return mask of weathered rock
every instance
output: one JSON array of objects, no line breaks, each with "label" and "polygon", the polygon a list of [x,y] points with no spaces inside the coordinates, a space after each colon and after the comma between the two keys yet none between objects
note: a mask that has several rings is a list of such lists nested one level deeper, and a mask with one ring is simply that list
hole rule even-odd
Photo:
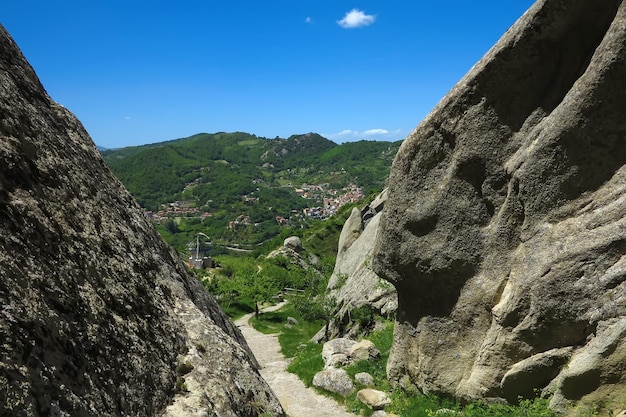
[{"label": "weathered rock", "polygon": [[280,257],[286,258],[288,260],[292,263],[303,269],[316,271],[313,267],[319,263],[319,259],[314,255],[304,250],[300,238],[296,236],[292,236],[285,239],[281,247],[271,252],[267,256],[268,259]]},{"label": "weathered rock", "polygon": [[[189,274],[175,252],[163,242],[138,205],[108,169],[80,122],[66,109],[52,101],[10,36],[0,25],[0,277],[0,415],[21,416],[45,415],[74,416],[132,415],[137,416],[170,415],[168,404],[175,408],[186,402],[186,415],[253,415],[260,407],[272,414],[283,415],[282,408],[256,369],[256,363],[239,332],[195,278]],[[185,392],[175,395],[177,377],[185,378]],[[188,362],[184,376],[177,373],[178,364]]]},{"label": "weathered rock", "polygon": [[368,340],[364,339],[354,345],[350,349],[349,356],[351,360],[355,361],[362,360],[370,360],[380,358],[381,354],[380,350],[376,346],[375,344]]},{"label": "weathered rock", "polygon": [[357,391],[357,399],[369,407],[375,410],[380,410],[391,403],[391,401],[385,392],[369,388],[368,388]]},{"label": "weathered rock", "polygon": [[299,324],[298,320],[293,317],[288,317],[287,320],[288,324],[292,326],[298,325]]},{"label": "weathered rock", "polygon": [[343,365],[348,363],[349,361],[350,350],[357,342],[353,340],[345,338],[336,338],[324,343],[322,350],[322,357],[325,364],[325,368]]},{"label": "weathered rock", "polygon": [[[607,408],[620,407],[618,399],[626,397],[626,350],[623,336],[612,336],[602,329],[617,329],[626,314],[626,121],[626,3],[616,0],[599,3],[585,0],[539,0],[442,100],[403,143],[392,166],[389,182],[389,193],[377,238],[373,270],[395,285],[399,297],[394,343],[388,364],[388,375],[397,382],[406,377],[423,390],[468,398],[508,398],[550,385],[556,393],[552,406],[564,411],[569,404],[581,405],[602,399]],[[554,349],[571,349],[571,361],[558,370],[553,360],[529,360]],[[603,356],[594,353],[609,345]],[[514,375],[519,384],[510,384]]]},{"label": "weathered rock", "polygon": [[319,342],[326,337],[330,338],[347,336],[356,338],[364,331],[352,320],[351,313],[355,308],[366,307],[383,316],[389,316],[396,312],[397,304],[397,297],[394,287],[374,273],[371,267],[372,254],[376,235],[386,199],[387,191],[385,190],[378,197],[362,210],[354,208],[350,216],[344,225],[339,239],[338,250],[335,267],[328,284],[329,296],[336,300],[336,310],[330,323],[327,336],[325,328],[312,339]]},{"label": "weathered rock", "polygon": [[[512,402],[516,400],[520,395],[525,398],[531,398],[537,393],[534,391],[540,387],[545,387],[560,373],[563,367],[570,359],[572,348],[568,347],[565,348],[557,348],[542,352],[527,358],[513,365],[504,375],[500,384],[502,388],[503,397]],[[523,387],[527,391],[522,391]]]},{"label": "weathered rock", "polygon": [[283,246],[296,252],[299,253],[303,251],[303,247],[300,238],[296,236],[292,236],[285,239],[284,242]]},{"label": "weathered rock", "polygon": [[313,381],[314,386],[330,392],[336,393],[346,397],[353,393],[355,389],[355,387],[350,377],[344,369],[336,368],[328,368],[319,372],[314,376]]},{"label": "weathered rock", "polygon": [[366,372],[355,373],[355,382],[363,386],[369,387],[374,386],[375,382],[373,376],[370,374]]},{"label": "weathered rock", "polygon": [[383,410],[377,410],[372,413],[371,417],[398,417],[396,414],[388,413]]}]

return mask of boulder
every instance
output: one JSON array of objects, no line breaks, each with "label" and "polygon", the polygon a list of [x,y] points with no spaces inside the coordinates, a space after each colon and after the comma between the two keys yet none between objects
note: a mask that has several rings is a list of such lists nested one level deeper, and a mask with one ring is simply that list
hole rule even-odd
[{"label": "boulder", "polygon": [[303,247],[300,238],[296,236],[292,236],[285,239],[282,246],[271,252],[265,257],[268,259],[284,257],[291,263],[303,269],[318,273],[315,267],[319,263],[319,259],[314,255],[306,251]]},{"label": "boulder", "polygon": [[367,360],[376,359],[381,356],[381,351],[370,341],[365,339],[353,345],[350,349],[349,356],[352,361]]},{"label": "boulder", "polygon": [[[573,348],[571,347],[551,349],[526,358],[512,366],[504,375],[500,383],[504,398],[511,402],[516,401],[519,396],[526,398],[531,398],[536,395],[535,390],[539,387],[546,387],[560,372],[570,359]],[[525,386],[525,392],[520,388]]]},{"label": "boulder", "polygon": [[290,249],[298,253],[299,253],[303,251],[302,243],[300,238],[296,236],[292,236],[285,239],[283,245],[285,248]]},{"label": "boulder", "polygon": [[355,382],[360,385],[368,387],[371,387],[375,385],[375,383],[374,379],[372,375],[366,372],[361,372],[356,374],[355,375]]},{"label": "boulder", "polygon": [[252,415],[259,407],[272,415],[285,415],[278,401],[258,372],[256,363],[241,334],[175,253],[161,238],[140,207],[109,170],[96,147],[76,117],[49,97],[36,75],[4,28],[0,27],[0,277],[0,416],[96,416],[129,415],[141,417],[179,415],[184,408],[186,415]]},{"label": "boulder", "polygon": [[385,392],[369,388],[368,388],[357,391],[357,399],[361,402],[366,405],[370,408],[374,410],[380,410],[391,403],[391,401]]},{"label": "boulder", "polygon": [[374,249],[373,270],[396,287],[398,296],[397,322],[387,370],[392,381],[409,381],[425,392],[437,392],[460,398],[505,399],[537,389],[554,392],[553,409],[575,413],[576,407],[602,403],[611,412],[621,411],[626,393],[626,349],[621,324],[626,314],[626,135],[624,112],[626,102],[626,3],[619,0],[593,2],[586,0],[539,0],[434,108],[401,145],[391,168],[387,196]]},{"label": "boulder", "polygon": [[358,342],[345,338],[336,338],[324,343],[322,350],[322,357],[325,364],[325,368],[338,366],[346,364],[349,362],[350,349]]},{"label": "boulder", "polygon": [[343,397],[347,397],[354,392],[355,387],[350,377],[344,369],[334,368],[327,368],[317,373],[313,379],[313,385],[324,390],[342,395]]},{"label": "boulder", "polygon": [[355,309],[365,307],[382,316],[392,316],[397,307],[397,298],[395,288],[376,274],[372,269],[371,264],[375,241],[388,190],[384,190],[380,195],[362,210],[354,208],[350,216],[344,225],[341,232],[338,247],[338,252],[334,269],[328,283],[329,295],[336,301],[336,307],[329,325],[328,336],[325,328],[316,334],[313,340],[320,342],[326,337],[351,337],[356,338],[362,334],[364,330],[352,320],[351,312]]}]

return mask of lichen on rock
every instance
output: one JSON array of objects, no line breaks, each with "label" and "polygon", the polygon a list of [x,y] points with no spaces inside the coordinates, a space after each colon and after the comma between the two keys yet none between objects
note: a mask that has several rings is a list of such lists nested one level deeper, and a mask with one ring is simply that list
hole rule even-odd
[{"label": "lichen on rock", "polygon": [[[554,393],[553,408],[563,411],[602,399],[607,407],[617,406],[626,385],[625,337],[619,336],[601,358],[589,352],[604,344],[608,333],[601,330],[621,322],[626,314],[626,197],[626,125],[623,113],[626,103],[626,4],[617,0],[598,3],[582,0],[539,0],[435,107],[402,144],[391,169],[388,198],[377,238],[372,269],[397,287],[398,306],[394,343],[388,364],[389,377],[397,381],[408,379],[424,391],[469,398],[513,399],[543,389],[546,396]],[[566,381],[575,381],[578,374],[592,376],[594,381],[570,389]],[[584,371],[567,371],[583,362],[591,368]]]},{"label": "lichen on rock", "polygon": [[[273,415],[284,415],[282,408],[256,369],[256,362],[239,332],[197,280],[186,269],[175,252],[159,236],[138,205],[109,170],[80,122],[66,109],[51,100],[36,75],[7,32],[0,25],[0,276],[0,415],[21,416],[44,415],[99,416],[125,415],[140,416],[163,415],[167,406],[193,396],[200,400],[185,405],[187,412],[214,415],[259,415],[261,409]],[[181,359],[190,361],[184,377],[176,372]],[[186,378],[184,393],[175,394],[178,377]],[[204,345],[202,355],[191,350]]]}]

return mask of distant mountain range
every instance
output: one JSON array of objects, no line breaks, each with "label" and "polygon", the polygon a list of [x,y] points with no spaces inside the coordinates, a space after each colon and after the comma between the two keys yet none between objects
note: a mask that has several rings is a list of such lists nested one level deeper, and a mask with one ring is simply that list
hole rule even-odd
[{"label": "distant mountain range", "polygon": [[[102,155],[111,169],[144,208],[159,216],[200,218],[213,235],[221,235],[227,240],[244,240],[250,242],[270,237],[288,225],[295,226],[294,221],[306,208],[321,207],[326,203],[332,205],[332,198],[345,200],[382,189],[388,175],[391,164],[401,142],[362,141],[337,144],[315,133],[294,135],[286,139],[281,138],[269,139],[242,132],[231,133],[199,134],[190,137],[146,145],[103,150]],[[253,227],[255,232],[246,234],[233,233],[234,225],[243,225]]]}]

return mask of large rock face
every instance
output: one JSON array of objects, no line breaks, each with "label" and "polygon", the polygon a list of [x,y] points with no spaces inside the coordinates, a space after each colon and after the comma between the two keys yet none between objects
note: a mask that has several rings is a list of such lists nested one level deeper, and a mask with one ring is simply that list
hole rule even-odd
[{"label": "large rock face", "polygon": [[389,317],[395,313],[397,306],[397,298],[395,288],[376,274],[372,269],[372,259],[376,235],[378,230],[386,199],[387,191],[385,190],[363,209],[354,208],[342,229],[338,244],[338,251],[335,266],[328,284],[329,294],[336,302],[335,310],[329,324],[329,330],[323,329],[313,338],[317,341],[321,341],[326,337],[332,338],[342,336],[356,337],[366,329],[362,329],[352,318],[353,309],[365,307],[378,314]]},{"label": "large rock face", "polygon": [[564,410],[573,403],[583,405],[601,398],[606,407],[618,412],[626,393],[626,116],[626,1],[544,0],[538,1],[450,92],[404,142],[395,159],[389,181],[389,194],[379,232],[373,269],[396,286],[399,300],[394,346],[388,366],[390,378],[412,382],[424,390],[471,398],[503,398],[513,402],[518,395],[531,396],[536,389],[554,393],[551,406]]},{"label": "large rock face", "polygon": [[111,174],[82,126],[70,112],[50,99],[34,73],[6,31],[0,25],[0,277],[0,415],[23,416],[43,415],[62,416],[121,416],[186,415],[255,416],[264,411],[274,415],[283,415],[282,408],[256,370],[256,363],[239,332],[193,276],[189,275],[175,253],[162,241],[131,196]]}]

